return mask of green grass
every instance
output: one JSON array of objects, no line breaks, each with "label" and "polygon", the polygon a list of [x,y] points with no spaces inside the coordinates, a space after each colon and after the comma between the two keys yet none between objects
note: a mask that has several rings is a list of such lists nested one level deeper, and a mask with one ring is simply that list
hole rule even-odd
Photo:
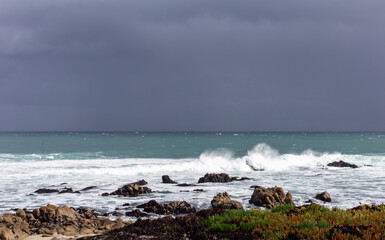
[{"label": "green grass", "polygon": [[229,210],[219,215],[215,215],[208,218],[204,223],[209,231],[216,231],[225,232],[234,231],[253,232],[258,238],[271,239],[285,239],[289,238],[300,239],[385,239],[385,206],[369,207],[371,206],[362,206],[353,210],[342,210],[337,208],[329,209],[323,206],[313,204],[309,206],[296,208],[290,205],[284,205],[274,208],[270,211],[257,209],[247,210]]}]

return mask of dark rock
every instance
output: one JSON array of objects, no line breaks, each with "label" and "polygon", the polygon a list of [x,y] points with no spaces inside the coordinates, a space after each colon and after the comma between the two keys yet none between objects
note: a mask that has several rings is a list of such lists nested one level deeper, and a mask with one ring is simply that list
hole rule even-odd
[{"label": "dark rock", "polygon": [[354,168],[358,168],[358,166],[354,164],[347,163],[343,161],[340,160],[338,163],[337,161],[327,164],[327,166],[332,167],[345,167]]},{"label": "dark rock", "polygon": [[366,164],[363,166],[368,167],[373,167],[373,165]]},{"label": "dark rock", "polygon": [[315,198],[325,202],[330,202],[332,201],[329,193],[325,191],[326,192],[321,193],[316,195]]},{"label": "dark rock", "polygon": [[144,213],[137,209],[135,210],[134,210],[130,212],[126,212],[125,215],[126,216],[133,217],[137,217],[137,218],[141,217],[145,217],[149,216],[148,214]]},{"label": "dark rock", "polygon": [[195,189],[192,191],[197,192],[204,192],[204,190],[202,189]]},{"label": "dark rock", "polygon": [[137,184],[135,183],[131,183],[120,188],[115,191],[110,193],[109,195],[117,195],[131,197],[135,197],[141,194],[147,194],[152,192],[150,188],[145,187],[141,187]]},{"label": "dark rock", "polygon": [[257,185],[254,185],[250,186],[250,188],[263,188],[261,186]]},{"label": "dark rock", "polygon": [[90,186],[85,188],[84,188],[79,191],[86,191],[97,188],[97,186]]},{"label": "dark rock", "polygon": [[35,193],[41,194],[48,193],[57,193],[60,191],[56,189],[51,189],[41,188],[43,189],[39,189],[34,192]]},{"label": "dark rock", "polygon": [[309,199],[306,201],[304,202],[307,203],[312,204],[314,202],[310,199]]},{"label": "dark rock", "polygon": [[71,188],[64,188],[63,190],[59,192],[59,194],[68,193],[81,193],[78,191],[73,191],[73,189]]},{"label": "dark rock", "polygon": [[181,201],[181,202],[177,201],[166,204],[160,204],[155,201],[156,200],[152,200],[147,203],[138,206],[138,208],[144,208],[144,211],[163,215],[167,215],[174,214],[174,215],[191,213],[196,211],[194,207],[186,202],[185,201]]},{"label": "dark rock", "polygon": [[130,204],[129,203],[125,203],[121,206],[130,206]]},{"label": "dark rock", "polygon": [[231,179],[229,175],[225,173],[218,174],[212,173],[210,175],[208,172],[205,176],[199,179],[198,183],[215,182],[220,182],[224,183],[227,182],[231,182]]},{"label": "dark rock", "polygon": [[231,199],[227,192],[223,192],[225,193],[220,193],[215,196],[211,202],[211,204],[213,208],[224,209],[243,209],[243,207],[241,203]]},{"label": "dark rock", "polygon": [[184,187],[195,186],[197,185],[193,184],[181,183],[182,184],[177,184],[177,186]]},{"label": "dark rock", "polygon": [[263,207],[270,208],[284,204],[288,204],[295,205],[292,199],[292,195],[288,192],[285,196],[285,194],[282,188],[276,186],[272,188],[255,188],[251,198],[249,201],[252,204]]},{"label": "dark rock", "polygon": [[143,179],[141,180],[130,184],[136,184],[140,186],[147,185],[148,183]]},{"label": "dark rock", "polygon": [[67,185],[69,183],[62,183],[59,185]]},{"label": "dark rock", "polygon": [[191,192],[188,190],[180,190],[180,192]]},{"label": "dark rock", "polygon": [[167,175],[163,175],[162,178],[162,183],[172,184],[176,184],[177,182],[174,181],[170,179],[171,178]]},{"label": "dark rock", "polygon": [[101,196],[109,196],[109,193],[102,193]]}]

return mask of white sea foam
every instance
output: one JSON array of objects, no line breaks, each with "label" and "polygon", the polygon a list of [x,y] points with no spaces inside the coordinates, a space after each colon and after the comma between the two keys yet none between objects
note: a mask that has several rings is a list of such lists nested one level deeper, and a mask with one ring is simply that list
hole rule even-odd
[{"label": "white sea foam", "polygon": [[[96,159],[70,159],[71,154],[35,154],[31,155],[0,154],[0,167],[5,174],[0,174],[0,206],[4,206],[0,212],[5,212],[12,208],[32,208],[41,206],[49,203],[74,206],[91,206],[101,211],[112,211],[121,204],[128,201],[133,205],[147,201],[151,198],[160,201],[189,200],[198,208],[208,207],[213,196],[218,192],[228,191],[234,199],[240,201],[247,207],[252,207],[248,202],[252,192],[249,185],[261,185],[267,187],[277,185],[292,193],[297,204],[301,204],[308,199],[313,199],[316,193],[326,190],[332,195],[333,201],[327,206],[352,207],[361,203],[381,203],[383,199],[385,177],[383,173],[385,169],[385,157],[381,155],[376,156],[350,155],[338,153],[321,153],[310,150],[299,153],[289,153],[281,154],[276,150],[265,144],[258,144],[245,155],[237,158],[231,151],[224,149],[203,152],[198,158],[174,159],[150,158],[137,158],[115,159],[102,158]],[[172,185],[161,183],[161,175],[168,174],[174,180],[180,182],[195,183],[207,172],[228,173],[232,176],[250,177],[255,180],[222,184],[202,184],[198,186],[183,188]],[[133,198],[100,197],[101,193],[114,191],[118,186],[144,178],[149,182],[149,187],[156,191],[171,191],[169,194],[159,193]],[[80,194],[40,195],[28,195],[40,187],[51,187],[60,188],[62,182],[70,183],[68,186],[78,190],[84,187],[97,185],[97,189]],[[363,166],[369,164],[375,167],[363,167],[355,169],[326,168],[327,163],[340,160]],[[197,187],[206,190],[198,193],[191,191]],[[97,156],[91,153],[87,153],[83,156]],[[190,190],[190,192],[180,192],[180,190]],[[265,170],[256,172],[255,169]]]}]

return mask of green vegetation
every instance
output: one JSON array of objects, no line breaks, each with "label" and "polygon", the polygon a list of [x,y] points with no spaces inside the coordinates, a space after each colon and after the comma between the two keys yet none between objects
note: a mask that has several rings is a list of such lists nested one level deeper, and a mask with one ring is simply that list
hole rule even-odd
[{"label": "green vegetation", "polygon": [[236,231],[253,232],[258,238],[271,239],[372,239],[385,239],[385,206],[363,206],[350,210],[341,210],[337,208],[329,209],[323,206],[312,204],[312,205],[295,208],[293,205],[284,205],[268,210],[253,209],[251,210],[228,210],[227,212],[209,217],[204,223],[207,227],[209,231],[218,231],[223,232]]}]

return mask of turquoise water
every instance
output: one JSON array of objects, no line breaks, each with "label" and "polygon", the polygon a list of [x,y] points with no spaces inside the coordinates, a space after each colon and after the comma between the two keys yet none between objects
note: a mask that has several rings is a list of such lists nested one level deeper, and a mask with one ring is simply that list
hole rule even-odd
[{"label": "turquoise water", "polygon": [[[309,199],[313,200],[316,194],[326,190],[331,194],[333,201],[325,205],[346,208],[353,207],[361,203],[378,204],[385,201],[385,133],[250,133],[244,132],[172,133],[130,132],[128,133],[0,133],[0,164],[3,174],[0,174],[0,213],[8,212],[13,208],[34,208],[49,204],[90,207],[102,213],[113,210],[129,201],[133,210],[136,205],[153,199],[162,202],[186,200],[198,208],[209,208],[211,199],[216,193],[226,191],[236,200],[240,201],[247,208],[254,207],[247,202],[252,193],[250,185],[259,185],[269,187],[277,185],[292,193],[295,203],[300,205]],[[186,188],[161,183],[161,176],[166,174],[176,181],[183,183],[196,183],[206,172],[225,172],[232,176],[249,177],[253,180],[223,184],[217,183],[208,183]],[[111,192],[123,185],[143,178],[149,182],[148,186],[157,192],[135,198],[101,197],[102,192]],[[56,188],[71,187],[76,190],[90,186],[98,186],[93,190],[79,194],[54,194],[44,195],[30,194],[39,188]],[[359,165],[359,169],[343,169],[326,167],[327,163],[340,160]],[[205,192],[193,192],[195,188],[203,189]],[[253,171],[259,169],[264,171]]]}]

